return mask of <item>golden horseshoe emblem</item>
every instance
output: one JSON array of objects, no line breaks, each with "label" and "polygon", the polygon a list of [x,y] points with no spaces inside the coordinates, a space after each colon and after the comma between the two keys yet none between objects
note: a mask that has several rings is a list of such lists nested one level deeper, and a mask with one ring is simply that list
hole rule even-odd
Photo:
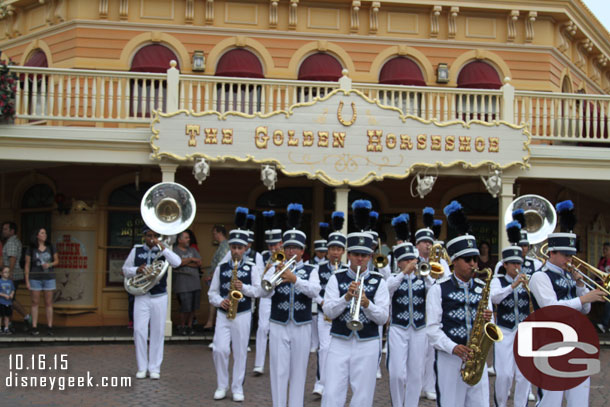
[{"label": "golden horseshoe emblem", "polygon": [[357,115],[356,109],[355,102],[351,102],[352,112],[352,116],[350,120],[348,121],[342,118],[342,112],[344,104],[342,100],[339,104],[337,112],[337,117],[339,122],[343,125],[347,127],[352,125],[356,121]]}]

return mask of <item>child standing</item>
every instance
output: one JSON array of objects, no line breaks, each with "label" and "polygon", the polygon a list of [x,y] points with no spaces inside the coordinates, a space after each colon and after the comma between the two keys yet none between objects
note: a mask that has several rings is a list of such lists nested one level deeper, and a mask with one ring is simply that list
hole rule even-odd
[{"label": "child standing", "polygon": [[12,302],[15,292],[13,281],[9,279],[9,274],[10,270],[9,267],[4,267],[1,272],[0,287],[0,312],[1,322],[4,327],[2,331],[3,334],[9,334],[13,333],[9,330],[9,326],[12,314]]}]

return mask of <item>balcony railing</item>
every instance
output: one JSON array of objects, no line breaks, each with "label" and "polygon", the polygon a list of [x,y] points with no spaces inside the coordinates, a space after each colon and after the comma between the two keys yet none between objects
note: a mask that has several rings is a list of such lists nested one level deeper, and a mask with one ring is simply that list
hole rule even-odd
[{"label": "balcony railing", "polygon": [[[19,75],[16,99],[16,123],[22,124],[43,120],[49,121],[102,123],[106,122],[149,124],[152,110],[174,111],[180,109],[199,111],[214,110],[222,112],[237,111],[250,114],[285,110],[291,105],[325,95],[338,87],[339,83],[188,75],[181,75],[177,69],[170,68],[167,74],[156,74],[110,71],[39,68],[12,66],[11,70]],[[610,109],[610,96],[516,91],[509,83],[498,90],[486,90],[454,88],[424,87],[355,83],[351,86],[370,98],[379,100],[381,104],[396,107],[404,114],[441,122],[459,120],[504,121],[515,124],[528,123],[533,139],[550,142],[589,143],[610,143],[608,136],[608,113]]]}]

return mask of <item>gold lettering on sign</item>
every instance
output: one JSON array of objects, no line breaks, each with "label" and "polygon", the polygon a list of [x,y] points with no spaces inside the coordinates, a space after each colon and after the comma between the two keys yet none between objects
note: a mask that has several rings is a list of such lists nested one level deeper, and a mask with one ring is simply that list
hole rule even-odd
[{"label": "gold lettering on sign", "polygon": [[427,145],[427,135],[423,134],[419,134],[417,137],[417,148],[418,150],[422,150],[426,149]]},{"label": "gold lettering on sign", "polygon": [[476,137],[474,143],[476,152],[483,152],[485,149],[485,140],[481,137]]},{"label": "gold lettering on sign", "polygon": [[288,130],[288,143],[287,141],[288,146],[298,146],[298,139],[295,138],[295,131],[293,130]]},{"label": "gold lettering on sign", "polygon": [[262,149],[266,149],[268,143],[269,137],[267,133],[268,129],[266,126],[260,126],[255,129],[255,144],[257,148]]},{"label": "gold lettering on sign", "polygon": [[319,131],[318,134],[318,147],[328,147],[329,143],[328,141],[329,135],[330,134],[326,131]]},{"label": "gold lettering on sign", "polygon": [[367,135],[369,139],[367,147],[367,151],[376,152],[380,152],[382,151],[381,140],[383,133],[381,130],[368,130]]},{"label": "gold lettering on sign", "polygon": [[451,135],[445,137],[445,151],[454,151],[455,145],[455,136]]},{"label": "gold lettering on sign", "polygon": [[333,145],[332,143],[333,148],[335,147],[339,147],[344,148],[344,144],[346,133],[344,132],[334,132],[332,133],[333,139]]},{"label": "gold lettering on sign", "polygon": [[413,148],[413,144],[410,136],[406,134],[401,134],[400,136],[401,142],[400,149],[403,150],[412,150]]},{"label": "gold lettering on sign", "polygon": [[233,144],[233,129],[222,129],[223,138],[222,139],[222,144]]},{"label": "gold lettering on sign", "polygon": [[303,146],[308,147],[312,146],[314,141],[313,132],[311,131],[303,131]]},{"label": "gold lettering on sign", "polygon": [[389,133],[386,137],[386,147],[389,149],[394,149],[396,146],[396,137],[393,133]]},{"label": "gold lettering on sign", "polygon": [[193,125],[187,124],[185,134],[189,136],[188,145],[189,146],[196,146],[197,144],[196,136],[200,136],[200,126],[198,125]]},{"label": "gold lettering on sign", "polygon": [[497,137],[490,137],[489,140],[489,150],[487,151],[494,153],[498,153],[499,151],[499,138]]},{"label": "gold lettering on sign", "polygon": [[217,137],[218,129],[214,128],[205,128],[204,130],[205,134],[205,138],[204,143],[207,144],[218,144]]},{"label": "gold lettering on sign", "polygon": [[471,137],[467,136],[459,136],[459,151],[462,152],[470,152],[471,150]]},{"label": "gold lettering on sign", "polygon": [[431,135],[430,137],[431,141],[431,145],[430,149],[433,151],[441,151],[441,141],[442,139],[440,135]]},{"label": "gold lettering on sign", "polygon": [[284,137],[283,132],[280,130],[275,130],[273,134],[273,143],[277,146],[278,146],[282,145]]},{"label": "gold lettering on sign", "polygon": [[352,116],[350,120],[348,121],[342,118],[342,112],[344,105],[343,101],[341,101],[338,106],[337,113],[337,117],[339,122],[343,125],[347,127],[353,125],[356,120],[357,114],[356,109],[355,102],[351,103],[352,112]]}]

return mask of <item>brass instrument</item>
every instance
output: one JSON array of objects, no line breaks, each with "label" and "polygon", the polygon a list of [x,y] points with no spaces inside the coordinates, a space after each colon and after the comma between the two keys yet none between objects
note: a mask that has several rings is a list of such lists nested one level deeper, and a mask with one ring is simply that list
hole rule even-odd
[{"label": "brass instrument", "polygon": [[[141,215],[145,224],[156,233],[161,234],[160,240],[167,246],[171,245],[170,240],[174,235],[183,231],[188,228],[194,219],[196,212],[195,200],[189,190],[179,184],[171,182],[155,184],[146,192],[141,202]],[[145,271],[130,278],[124,278],[124,287],[127,292],[136,296],[145,294],[161,280],[170,267],[169,262],[158,260],[162,255],[163,248],[159,246],[160,252],[150,265],[146,266]]]},{"label": "brass instrument", "polygon": [[278,271],[268,280],[263,280],[261,285],[265,292],[269,293],[280,283],[281,279],[281,275],[287,270],[293,266],[293,263],[295,263],[296,255],[293,255],[291,259],[285,264],[281,263],[285,265]]},{"label": "brass instrument", "polygon": [[243,297],[243,293],[236,288],[236,283],[238,280],[238,267],[240,262],[237,258],[233,258],[233,263],[234,263],[230,285],[229,293],[229,297],[230,303],[229,308],[226,313],[226,318],[230,320],[234,320],[236,316],[239,303]]},{"label": "brass instrument", "polygon": [[284,251],[279,250],[281,251],[273,252],[271,255],[262,274],[261,278],[263,278],[266,273],[272,266],[276,266],[284,262],[286,257]]},{"label": "brass instrument", "polygon": [[[473,386],[479,382],[485,369],[487,356],[493,342],[497,342],[503,340],[503,335],[499,327],[491,322],[486,322],[483,315],[488,306],[490,291],[490,286],[493,275],[491,268],[485,268],[479,273],[486,274],[485,283],[482,294],[481,299],[478,304],[477,311],[470,335],[470,338],[466,346],[472,350],[472,353],[467,361],[463,362],[461,369],[461,374],[463,381],[469,385]],[[480,272],[476,269],[475,272]]]},{"label": "brass instrument", "polygon": [[358,266],[356,274],[356,281],[360,283],[357,297],[352,297],[350,305],[350,318],[347,324],[348,329],[354,331],[358,331],[363,328],[363,324],[359,320],[360,309],[362,297],[364,286],[364,276],[360,277],[360,272],[361,266]]},{"label": "brass instrument", "polygon": [[377,268],[377,269],[381,269],[387,266],[388,262],[387,256],[384,256],[381,252],[381,242],[378,238],[377,253],[373,258],[373,262]]},{"label": "brass instrument", "polygon": [[431,247],[430,251],[429,262],[422,262],[418,263],[417,267],[417,271],[420,276],[424,277],[430,275],[430,278],[437,279],[441,278],[444,274],[444,270],[442,265],[440,262],[440,258],[445,259],[448,263],[451,262],[450,258],[447,253],[444,247],[440,243],[436,243]]},{"label": "brass instrument", "polygon": [[527,274],[523,273],[520,273],[524,276],[525,280],[521,282],[523,286],[527,293],[529,300],[529,313],[531,314],[534,312],[532,295],[530,290],[529,283],[531,276]]},{"label": "brass instrument", "polygon": [[556,212],[552,204],[543,197],[536,195],[524,195],[511,202],[505,212],[504,219],[505,226],[513,220],[512,213],[514,210],[521,209],[524,211],[525,223],[527,223],[521,227],[527,231],[528,240],[531,245],[535,245],[544,241],[547,237],[549,233],[552,233],[556,226],[557,220]]}]

